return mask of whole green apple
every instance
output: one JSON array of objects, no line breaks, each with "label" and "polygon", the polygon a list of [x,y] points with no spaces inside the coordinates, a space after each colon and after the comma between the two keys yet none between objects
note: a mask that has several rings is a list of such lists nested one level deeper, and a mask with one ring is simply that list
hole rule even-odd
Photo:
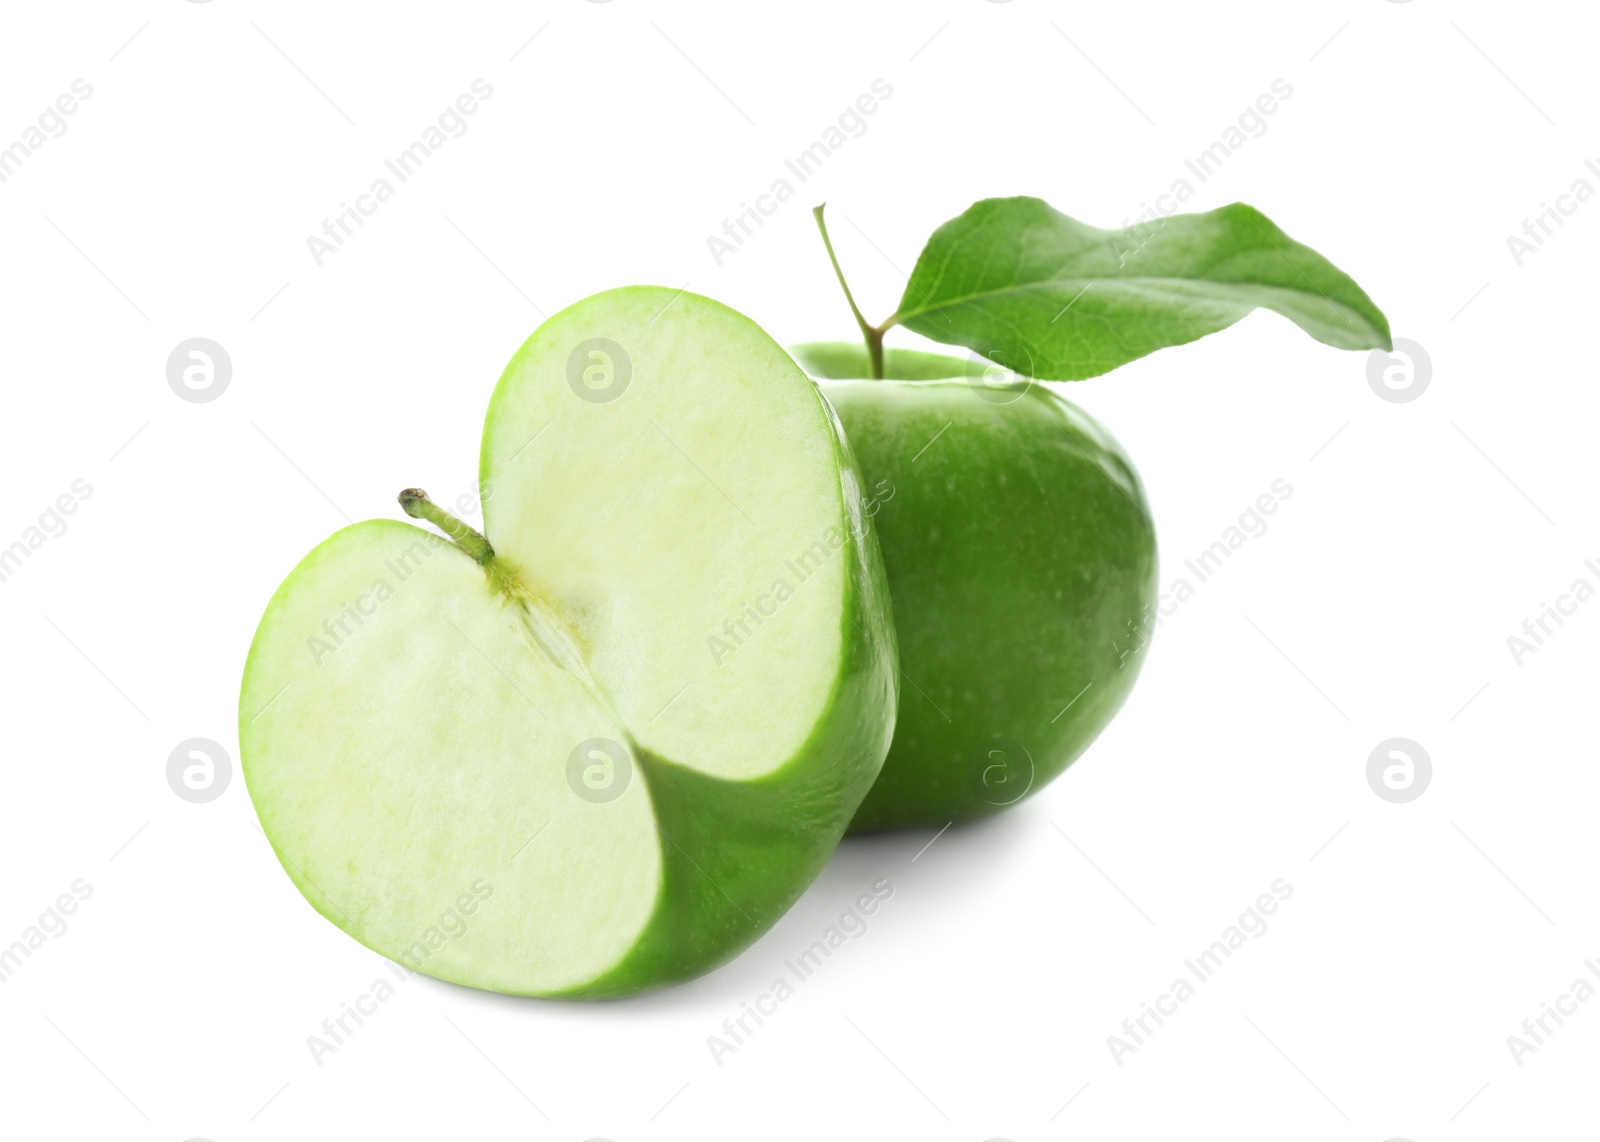
[{"label": "whole green apple", "polygon": [[[944,824],[994,813],[1049,783],[1084,752],[1120,709],[1137,678],[1157,590],[1157,542],[1143,490],[1130,459],[1099,423],[1039,383],[988,380],[975,364],[933,354],[888,349],[883,380],[829,380],[822,384],[860,464],[892,595],[902,681],[894,740],[877,783],[856,812],[851,832]],[[813,375],[834,378],[865,376],[869,360],[861,345],[812,343],[792,350]]]},{"label": "whole green apple", "polygon": [[[848,286],[819,205],[813,210],[822,242],[862,339],[860,346],[832,343],[801,345],[794,354],[823,383],[861,463],[893,597],[902,682],[897,729],[882,775],[851,823],[852,831],[949,823],[994,812],[1038,790],[1081,754],[1116,713],[1133,684],[1157,616],[1155,534],[1138,476],[1124,451],[1093,419],[1037,382],[1086,379],[1148,354],[1218,332],[1259,308],[1282,314],[1317,340],[1346,350],[1392,347],[1385,315],[1348,275],[1241,202],[1203,213],[1146,218],[1118,231],[1085,225],[1033,197],[984,199],[936,229],[920,254],[895,312],[875,325],[866,319]],[[884,346],[885,333],[899,327],[972,352],[969,361]]]},{"label": "whole green apple", "polygon": [[239,705],[243,771],[264,831],[290,879],[319,913],[377,953],[442,979],[498,991],[554,997],[617,997],[693,977],[726,960],[769,928],[821,870],[877,773],[892,733],[896,678],[886,585],[859,494],[861,480],[829,406],[795,363],[752,321],[710,300],[680,291],[636,287],[600,293],[545,321],[509,362],[490,403],[481,446],[485,534],[452,517],[414,488],[400,494],[406,513],[436,525],[450,541],[401,521],[358,522],[326,539],[285,578],[262,618],[246,664]]}]

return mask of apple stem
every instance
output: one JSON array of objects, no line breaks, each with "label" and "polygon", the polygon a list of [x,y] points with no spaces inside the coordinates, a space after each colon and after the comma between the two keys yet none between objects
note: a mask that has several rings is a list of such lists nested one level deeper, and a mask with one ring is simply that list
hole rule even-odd
[{"label": "apple stem", "polygon": [[864,317],[853,297],[834,251],[824,218],[825,202],[813,208],[813,214],[837,278],[867,346],[871,380],[882,380],[884,375],[883,335],[886,329],[871,325]]},{"label": "apple stem", "polygon": [[398,500],[407,515],[430,522],[447,534],[453,542],[481,565],[487,565],[494,557],[494,550],[484,535],[442,509],[429,498],[426,492],[419,488],[408,488],[399,493]]}]

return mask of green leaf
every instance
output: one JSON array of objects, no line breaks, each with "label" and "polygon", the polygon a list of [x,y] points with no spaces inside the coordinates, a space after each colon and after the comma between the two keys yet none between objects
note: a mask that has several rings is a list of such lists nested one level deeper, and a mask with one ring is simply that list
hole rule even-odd
[{"label": "green leaf", "polygon": [[1259,306],[1288,317],[1318,341],[1343,349],[1392,348],[1387,319],[1353,280],[1316,252],[1292,239],[1252,206],[1237,203],[1207,213],[1169,216],[1123,230],[1104,230],[1081,224],[1033,197],[982,200],[936,231],[920,255],[900,305],[884,327],[899,324],[936,341],[965,346],[1014,371],[1043,379],[1074,380],[1098,375],[1161,348],[1186,343],[1229,326]]}]

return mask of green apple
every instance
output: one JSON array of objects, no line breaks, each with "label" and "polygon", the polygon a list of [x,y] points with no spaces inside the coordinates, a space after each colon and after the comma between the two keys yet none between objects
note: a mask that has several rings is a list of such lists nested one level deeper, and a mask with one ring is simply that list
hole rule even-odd
[{"label": "green apple", "polygon": [[896,707],[895,648],[881,558],[862,508],[859,473],[827,402],[796,364],[750,320],[711,300],[679,291],[637,286],[598,294],[547,320],[511,359],[489,404],[479,465],[486,496],[483,534],[410,489],[400,497],[407,514],[435,523],[450,541],[399,520],[360,522],[327,538],[287,576],[263,615],[245,667],[239,711],[243,770],[264,831],[293,882],[320,913],[372,950],[432,976],[490,990],[553,997],[616,997],[697,976],[759,937],[794,901],[825,863],[883,763]]},{"label": "green apple", "polygon": [[[1157,591],[1156,537],[1141,483],[1126,453],[1096,421],[1040,383],[995,380],[978,365],[928,352],[886,350],[883,380],[835,380],[822,383],[860,463],[890,583],[903,681],[894,741],[877,783],[857,812],[851,831],[944,824],[994,813],[1047,784],[1085,751],[1120,708],[1136,681]],[[812,344],[795,347],[794,354],[814,375],[835,378],[865,377],[870,362],[862,344]]]},{"label": "green apple", "polygon": [[[903,684],[895,740],[880,779],[855,816],[853,831],[937,824],[991,813],[1043,787],[1078,757],[1117,712],[1133,684],[1156,617],[1156,544],[1149,510],[1134,466],[1108,432],[1040,383],[1097,377],[1141,356],[1218,332],[1259,309],[1277,312],[1325,344],[1345,349],[1392,349],[1387,317],[1349,276],[1252,207],[1239,202],[1203,213],[1150,217],[1117,231],[1079,223],[1036,197],[984,199],[938,228],[921,251],[896,310],[876,325],[867,320],[850,291],[818,205],[813,216],[863,343],[803,345],[795,354],[817,377],[846,380],[826,387],[861,462],[893,596]],[[968,361],[884,347],[885,334],[897,327],[971,351]]]}]

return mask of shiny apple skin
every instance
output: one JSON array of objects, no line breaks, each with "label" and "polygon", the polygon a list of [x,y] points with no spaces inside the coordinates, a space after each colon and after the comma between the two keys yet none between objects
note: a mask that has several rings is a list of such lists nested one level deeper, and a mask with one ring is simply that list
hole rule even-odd
[{"label": "shiny apple skin", "polygon": [[[1037,792],[1083,754],[1121,707],[1134,685],[1156,623],[1157,538],[1142,485],[1130,458],[1103,427],[1047,386],[1021,381],[997,385],[971,377],[945,380],[822,381],[821,387],[843,423],[865,479],[864,500],[882,549],[900,647],[901,693],[893,741],[881,774],[852,820],[851,833],[943,824],[990,815]],[[919,359],[902,371],[930,367]]]}]

